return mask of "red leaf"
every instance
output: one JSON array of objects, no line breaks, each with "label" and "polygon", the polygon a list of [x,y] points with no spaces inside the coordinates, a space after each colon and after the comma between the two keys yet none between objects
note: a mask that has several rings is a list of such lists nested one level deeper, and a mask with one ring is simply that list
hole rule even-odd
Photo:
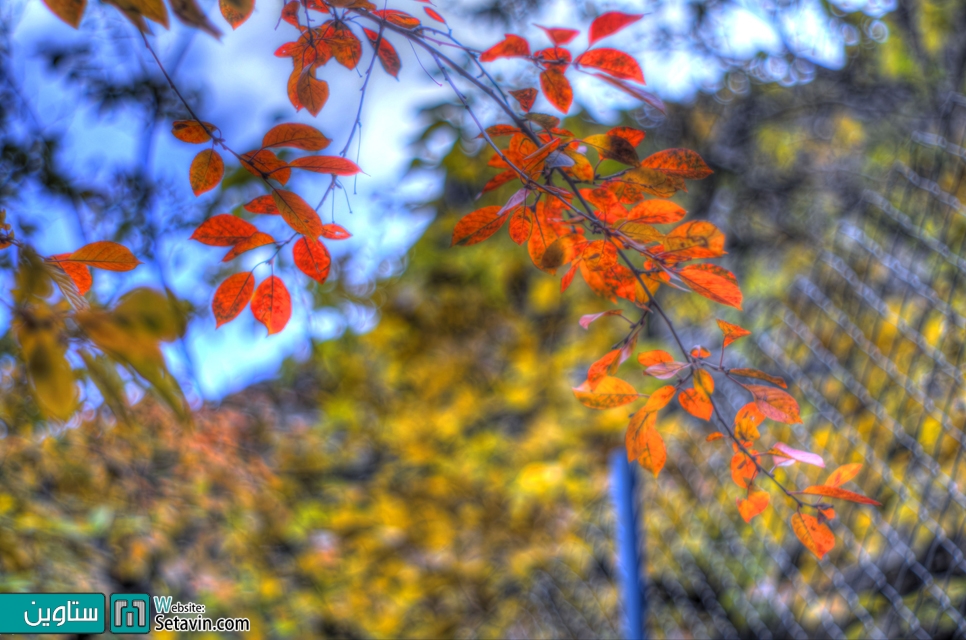
[{"label": "red leaf", "polygon": [[299,20],[299,16],[300,2],[293,0],[293,1],[286,3],[283,8],[281,15],[282,19],[288,23],[296,27],[302,29]]},{"label": "red leaf", "polygon": [[284,123],[275,126],[268,131],[263,138],[263,147],[285,147],[296,148],[308,151],[319,151],[330,145],[330,140],[314,127],[308,125],[296,123]]},{"label": "red leaf", "polygon": [[424,12],[431,18],[441,23],[446,24],[446,20],[436,11],[428,7],[424,7]]},{"label": "red leaf", "polygon": [[720,432],[714,432],[706,437],[706,442],[713,442],[724,438],[724,434]]},{"label": "red leaf", "polygon": [[796,535],[802,543],[820,559],[834,547],[835,543],[834,535],[827,525],[820,523],[816,517],[805,514],[795,513],[791,519],[792,527]]},{"label": "red leaf", "polygon": [[531,109],[538,94],[537,90],[533,88],[524,88],[526,89],[510,90],[509,94],[515,98],[524,112],[529,112]]},{"label": "red leaf", "polygon": [[232,247],[232,249],[223,257],[222,261],[227,262],[246,252],[275,242],[275,240],[271,235],[257,231],[252,235],[240,241]]},{"label": "red leaf", "polygon": [[[731,463],[731,472],[732,478],[736,485],[742,488],[748,488],[751,484],[757,474],[757,467],[753,458],[742,451],[738,451],[733,456]],[[756,452],[750,449],[750,453],[754,456]]]},{"label": "red leaf", "polygon": [[540,81],[543,91],[549,102],[559,110],[564,113],[568,111],[572,103],[573,95],[571,85],[563,73],[553,66],[540,73]]},{"label": "red leaf", "polygon": [[218,214],[203,222],[194,232],[190,238],[197,241],[210,246],[220,246],[224,247],[231,246],[255,234],[258,230],[254,225],[238,217],[227,214]]},{"label": "red leaf", "polygon": [[221,12],[226,21],[231,25],[233,29],[236,29],[250,17],[254,8],[254,0],[220,0],[219,4]]},{"label": "red leaf", "polygon": [[538,25],[535,25],[545,32],[552,42],[556,45],[566,44],[573,40],[579,33],[578,30],[563,28],[549,28]]},{"label": "red leaf", "polygon": [[452,235],[452,246],[460,245],[467,246],[482,242],[497,232],[507,219],[509,212],[497,205],[493,205],[479,209],[465,216],[457,224]]},{"label": "red leaf", "polygon": [[90,289],[94,279],[88,266],[84,264],[76,262],[71,262],[67,260],[71,254],[67,253],[52,255],[48,260],[64,271],[71,279],[78,291],[79,295],[85,295]]},{"label": "red leaf", "polygon": [[383,19],[387,22],[399,27],[406,29],[413,29],[420,26],[420,21],[409,14],[397,10],[388,9],[384,10],[372,11],[372,14]]},{"label": "red leaf", "polygon": [[607,12],[596,18],[592,23],[589,30],[589,43],[592,45],[599,40],[612,34],[641,19],[644,16],[640,14],[626,14],[619,12]]},{"label": "red leaf", "polygon": [[298,74],[296,82],[296,94],[300,105],[305,107],[313,116],[317,116],[327,101],[329,96],[329,87],[326,81],[316,79],[311,67]]},{"label": "red leaf", "polygon": [[327,250],[321,242],[312,238],[302,237],[293,245],[293,259],[296,266],[305,274],[319,283],[324,284],[329,274],[331,259]]},{"label": "red leaf", "polygon": [[267,149],[261,149],[240,155],[240,165],[255,177],[271,178],[276,180],[282,184],[286,184],[291,175],[291,171],[288,164],[280,159],[271,151]]},{"label": "red leaf", "polygon": [[673,148],[660,151],[643,160],[639,166],[643,167],[657,169],[665,173],[688,179],[702,179],[710,176],[713,172],[696,152],[686,149]]},{"label": "red leaf", "polygon": [[883,506],[877,501],[857,493],[836,487],[824,485],[815,485],[805,489],[800,493],[811,495],[819,495],[827,497],[846,500],[857,503],[878,506]]},{"label": "red leaf", "polygon": [[482,62],[488,62],[499,58],[508,57],[526,57],[530,55],[530,49],[528,43],[522,38],[513,34],[505,34],[505,39],[481,54],[479,60]]},{"label": "red leaf", "polygon": [[719,303],[741,309],[742,299],[742,294],[733,274],[717,265],[707,264],[686,266],[677,273],[694,292]]},{"label": "red leaf", "polygon": [[204,143],[212,138],[209,132],[216,130],[216,127],[210,123],[203,123],[193,120],[173,121],[172,129],[172,133],[177,139],[188,143],[197,144]]},{"label": "red leaf", "polygon": [[337,156],[307,156],[292,160],[288,165],[292,167],[312,171],[318,173],[346,176],[354,175],[362,171],[355,163],[350,160]]},{"label": "red leaf", "polygon": [[391,76],[398,78],[398,74],[401,68],[401,61],[397,52],[391,43],[386,40],[384,36],[380,39],[377,32],[364,28],[363,30],[371,45],[376,49],[376,53],[384,70]]},{"label": "red leaf", "polygon": [[644,76],[639,64],[628,54],[617,50],[603,48],[605,49],[592,49],[582,54],[575,60],[575,64],[598,69],[616,78],[633,81],[644,84]]},{"label": "red leaf", "polygon": [[253,213],[271,215],[278,215],[279,211],[275,204],[273,196],[269,194],[267,195],[259,196],[247,203],[243,207],[245,210]]},{"label": "red leaf", "polygon": [[212,310],[216,320],[216,328],[234,319],[247,305],[251,299],[254,288],[254,277],[251,272],[235,274],[227,278],[216,290],[212,303]]},{"label": "red leaf", "polygon": [[259,285],[252,298],[251,307],[254,317],[266,327],[269,335],[277,333],[284,328],[291,316],[291,299],[289,293],[282,280],[275,276],[271,276]]},{"label": "red leaf", "polygon": [[686,211],[678,205],[668,200],[652,199],[642,202],[631,209],[627,215],[627,220],[632,221],[650,224],[667,224],[675,222],[681,219],[686,215]]},{"label": "red leaf", "polygon": [[189,169],[189,179],[193,192],[197,196],[212,189],[218,185],[224,175],[224,164],[220,155],[216,151],[208,149],[201,152],[194,157]]},{"label": "red leaf", "polygon": [[613,128],[607,132],[607,135],[619,137],[627,141],[632,147],[636,147],[644,140],[646,135],[645,132],[640,130],[629,127],[620,126]]},{"label": "red leaf", "polygon": [[273,190],[273,200],[282,217],[294,231],[303,235],[317,239],[322,232],[322,223],[316,211],[297,194],[293,192],[282,190]]}]

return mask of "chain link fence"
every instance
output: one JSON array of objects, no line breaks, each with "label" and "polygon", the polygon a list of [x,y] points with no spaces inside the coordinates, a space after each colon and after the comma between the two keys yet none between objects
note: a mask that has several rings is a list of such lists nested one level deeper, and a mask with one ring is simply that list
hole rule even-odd
[{"label": "chain link fence", "polygon": [[[833,526],[837,547],[820,562],[802,547],[788,526],[789,509],[779,503],[751,527],[737,517],[729,470],[730,450],[703,443],[703,434],[683,432],[669,441],[669,480],[645,483],[640,497],[646,554],[648,634],[655,637],[766,638],[966,638],[966,505],[963,443],[966,412],[963,379],[966,309],[964,292],[966,225],[966,98],[953,95],[935,128],[915,132],[884,181],[864,193],[860,206],[838,218],[815,250],[810,271],[798,275],[782,299],[759,302],[751,314],[772,323],[745,350],[745,355],[764,370],[784,376],[801,404],[807,422],[789,427],[772,425],[769,437],[824,454],[827,463],[863,462],[863,472],[854,480],[861,491],[883,503],[882,509],[842,505]],[[788,480],[799,487],[825,477],[807,469],[792,469]],[[736,394],[731,403],[734,411],[746,400]]]}]

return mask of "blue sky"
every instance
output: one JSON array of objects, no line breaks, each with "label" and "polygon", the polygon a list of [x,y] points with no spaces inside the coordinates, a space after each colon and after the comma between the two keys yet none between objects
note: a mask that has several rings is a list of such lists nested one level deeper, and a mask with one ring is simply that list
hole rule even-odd
[{"label": "blue sky", "polygon": [[[166,212],[197,207],[187,181],[188,164],[200,148],[175,141],[167,124],[150,133],[131,113],[106,118],[87,108],[58,78],[46,72],[36,52],[44,43],[93,41],[103,64],[121,74],[154,65],[142,46],[130,46],[141,58],[111,55],[110,38],[128,38],[137,45],[137,32],[110,7],[100,5],[84,22],[80,34],[53,17],[40,0],[16,0],[0,9],[14,16],[13,46],[16,80],[46,130],[62,132],[66,142],[59,159],[74,172],[108,171],[113,166],[139,163],[171,189],[156,213],[162,223]],[[173,23],[170,32],[157,27],[152,42],[165,64],[176,67],[175,78],[182,90],[203,90],[205,97],[200,117],[218,125],[231,146],[239,151],[257,147],[262,133],[276,121],[312,123],[334,141],[324,153],[336,154],[344,145],[358,105],[360,76],[331,63],[320,73],[334,90],[319,117],[294,112],[284,92],[291,61],[271,55],[279,45],[294,38],[295,29],[283,23],[276,29],[280,1],[257,0],[254,16],[234,33],[221,17],[214,2],[201,0],[215,24],[225,32],[221,42]],[[417,108],[451,98],[448,87],[438,87],[420,67],[409,48],[396,41],[404,65],[399,82],[379,72],[369,87],[357,160],[367,175],[344,182],[350,189],[351,213],[342,193],[336,199],[334,218],[354,235],[349,241],[327,244],[336,256],[351,256],[344,276],[363,289],[374,277],[392,271],[432,217],[419,203],[439,191],[440,177],[427,171],[403,177],[411,158],[408,145],[421,129]],[[313,311],[304,297],[305,284],[286,275],[294,298],[292,322],[283,333],[269,337],[248,312],[217,331],[209,312],[192,324],[184,345],[193,362],[197,387],[188,379],[183,348],[168,349],[172,368],[184,378],[191,396],[215,399],[275,373],[284,356],[306,354],[310,337],[329,340],[347,330],[364,331],[378,319],[372,309],[353,307]],[[722,80],[722,69],[697,53],[686,38],[691,4],[676,0],[654,7],[641,2],[601,3],[599,9],[649,13],[643,20],[607,41],[606,46],[627,50],[641,61],[650,89],[668,100],[688,101],[699,88],[712,88]],[[843,63],[846,32],[832,27],[816,2],[803,1],[779,19],[785,34],[779,33],[759,2],[749,0],[715,16],[714,47],[739,59],[778,52],[783,38],[815,63],[835,68]],[[171,233],[160,246],[165,278],[177,294],[207,308],[212,292],[204,277],[218,267],[221,253]],[[44,223],[34,242],[45,254],[69,251],[84,243],[84,231],[73,210],[35,194],[23,194],[21,217]],[[586,77],[574,83],[578,102],[602,122],[613,121],[621,110],[636,106],[633,100]],[[465,43],[483,49],[501,38],[503,30],[459,17],[467,6],[440,2],[436,5]],[[158,270],[148,264],[128,274],[95,274],[97,293],[103,300],[136,285],[160,283]],[[532,23],[573,26],[574,5],[566,1],[544,3]],[[497,61],[491,71],[507,80],[533,86],[531,69],[519,61]],[[300,180],[293,186],[311,202],[329,182],[323,177]],[[675,45],[657,52],[648,47],[661,26],[676,35]],[[542,32],[530,26],[515,31],[536,43],[544,42]],[[392,6],[423,17],[420,4],[405,0]],[[889,9],[889,4],[862,5],[873,17]],[[258,251],[238,262],[253,264],[266,256]],[[571,47],[578,52],[587,41],[584,34]],[[493,122],[498,114],[482,109],[483,116]],[[366,46],[362,69],[371,54]],[[327,205],[322,217],[334,215]],[[442,149],[452,140],[440,139]]]}]

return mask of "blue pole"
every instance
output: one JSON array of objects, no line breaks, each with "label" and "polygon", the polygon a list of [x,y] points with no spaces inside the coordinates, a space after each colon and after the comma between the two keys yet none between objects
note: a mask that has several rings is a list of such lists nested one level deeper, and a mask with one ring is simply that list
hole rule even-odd
[{"label": "blue pole", "polygon": [[644,620],[646,604],[642,578],[643,566],[640,539],[638,528],[638,514],[636,500],[636,473],[628,461],[625,449],[621,448],[612,453],[610,461],[611,473],[611,491],[616,513],[616,540],[618,564],[618,571],[620,579],[620,599],[623,605],[626,637],[630,640],[645,640]]}]

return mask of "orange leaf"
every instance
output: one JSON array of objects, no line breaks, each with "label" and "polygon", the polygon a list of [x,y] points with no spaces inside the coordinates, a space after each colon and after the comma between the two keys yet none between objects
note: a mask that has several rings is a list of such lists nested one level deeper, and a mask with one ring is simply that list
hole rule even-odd
[{"label": "orange leaf", "polygon": [[397,52],[391,43],[388,42],[384,36],[380,40],[379,33],[365,28],[363,30],[370,43],[376,50],[376,54],[384,70],[393,77],[398,78],[398,74],[401,69],[401,61]]},{"label": "orange leaf", "polygon": [[612,34],[641,19],[644,16],[640,14],[626,14],[614,11],[605,13],[596,18],[592,23],[589,30],[589,43],[592,45],[599,40]]},{"label": "orange leaf", "polygon": [[549,28],[538,25],[535,25],[545,32],[552,42],[556,45],[566,44],[573,40],[579,33],[577,30],[564,28]]},{"label": "orange leaf", "polygon": [[674,260],[681,261],[695,259],[720,257],[724,255],[725,235],[713,224],[704,220],[694,220],[683,223],[667,234],[663,243],[665,254],[674,253]]},{"label": "orange leaf", "polygon": [[694,385],[696,389],[699,389],[709,396],[712,395],[715,387],[713,378],[710,373],[702,369],[696,369],[694,373]]},{"label": "orange leaf", "polygon": [[109,241],[98,241],[84,246],[58,261],[62,263],[80,263],[92,267],[112,271],[130,271],[141,263],[125,246]]},{"label": "orange leaf", "polygon": [[216,127],[210,123],[203,123],[193,120],[173,121],[172,130],[172,134],[178,139],[185,142],[195,144],[203,143],[211,139],[210,131],[214,131]]},{"label": "orange leaf", "polygon": [[509,94],[515,98],[524,112],[529,112],[531,109],[538,94],[537,90],[533,88],[524,88],[526,89],[514,90],[510,90]]},{"label": "orange leaf", "polygon": [[827,497],[846,500],[857,503],[878,506],[883,506],[879,502],[860,494],[837,487],[824,485],[815,485],[805,489],[800,493],[811,495],[819,495]]},{"label": "orange leaf", "polygon": [[291,315],[291,301],[289,293],[282,280],[275,276],[270,276],[259,285],[252,298],[251,305],[252,313],[256,319],[266,326],[269,335],[277,333],[285,327]]},{"label": "orange leaf", "polygon": [[644,139],[646,135],[644,131],[643,131],[629,127],[619,126],[613,128],[607,132],[607,136],[615,136],[624,139],[633,147],[637,147]]},{"label": "orange leaf", "polygon": [[653,199],[642,202],[631,209],[627,216],[627,220],[650,224],[664,224],[677,222],[686,215],[686,211],[678,205],[668,200]]},{"label": "orange leaf", "polygon": [[689,179],[703,179],[714,173],[696,152],[688,149],[673,148],[660,151],[641,161],[641,167],[654,168],[666,173]]},{"label": "orange leaf", "polygon": [[656,412],[664,408],[674,396],[676,389],[675,385],[666,385],[653,392],[649,397],[642,410],[649,412]]},{"label": "orange leaf", "polygon": [[530,55],[530,49],[528,43],[522,38],[513,34],[505,34],[505,39],[501,42],[495,45],[481,54],[479,60],[482,62],[488,62],[499,58],[508,57],[526,57]]},{"label": "orange leaf", "polygon": [[259,196],[244,205],[243,208],[247,211],[258,214],[279,215],[279,211],[275,204],[273,196],[270,194],[267,195]]},{"label": "orange leaf", "polygon": [[713,408],[706,393],[699,389],[695,388],[682,390],[678,397],[678,401],[683,409],[693,416],[703,420],[710,420],[713,410]]},{"label": "orange leaf", "polygon": [[[491,137],[501,137],[523,133],[520,129],[514,126],[505,124],[497,124],[486,128],[485,131]],[[482,137],[481,133],[478,137]],[[506,166],[505,164],[501,166]]]},{"label": "orange leaf", "polygon": [[406,29],[413,29],[421,25],[420,21],[416,18],[404,12],[390,9],[373,11],[372,14],[383,19],[387,22],[396,26]]},{"label": "orange leaf", "polygon": [[835,543],[834,535],[827,525],[820,523],[816,517],[805,514],[795,513],[791,519],[791,525],[796,535],[805,547],[821,559],[834,547]]},{"label": "orange leaf", "polygon": [[510,219],[508,230],[511,239],[516,243],[521,245],[527,242],[531,234],[533,223],[533,219],[526,207],[522,207],[513,214]]},{"label": "orange leaf", "polygon": [[715,319],[724,336],[723,347],[726,347],[737,340],[750,334],[751,332],[737,325],[729,323],[719,319]]},{"label": "orange leaf", "polygon": [[348,231],[338,224],[331,223],[323,225],[321,235],[323,237],[334,240],[342,240],[351,237],[351,235]]},{"label": "orange leaf", "polygon": [[[742,451],[738,451],[733,456],[731,463],[731,472],[732,478],[736,485],[741,488],[748,488],[756,476],[758,471],[754,459]],[[753,450],[749,450],[753,456],[756,452]]]},{"label": "orange leaf", "polygon": [[549,102],[559,110],[564,113],[568,111],[572,103],[573,95],[571,86],[564,74],[555,67],[551,67],[540,73],[540,82],[544,93]]},{"label": "orange leaf", "polygon": [[79,295],[84,295],[90,290],[93,280],[89,267],[81,263],[71,262],[66,259],[72,254],[64,253],[51,256],[50,261],[65,272],[71,279],[78,291]]},{"label": "orange leaf", "polygon": [[756,404],[753,402],[745,405],[738,411],[735,417],[735,436],[740,440],[744,442],[748,442],[756,440],[761,436],[757,428],[766,417],[759,410]]},{"label": "orange leaf", "polygon": [[223,257],[222,261],[227,262],[246,252],[275,242],[275,240],[271,235],[258,231],[235,244],[229,252]]},{"label": "orange leaf", "polygon": [[753,395],[760,411],[767,417],[773,420],[789,424],[802,423],[799,413],[799,406],[796,400],[786,392],[776,388],[756,385],[744,385]]},{"label": "orange leaf", "polygon": [[696,346],[690,351],[690,355],[695,358],[701,359],[705,359],[710,356],[710,352],[706,349],[700,346]]},{"label": "orange leaf", "polygon": [[724,438],[724,434],[720,432],[714,432],[706,437],[706,442],[713,442]]},{"label": "orange leaf", "polygon": [[322,223],[316,211],[297,194],[293,192],[282,190],[273,190],[272,197],[279,212],[288,225],[295,231],[305,236],[317,239],[322,233]]},{"label": "orange leaf", "polygon": [[203,222],[189,238],[210,246],[231,246],[255,234],[258,230],[254,225],[233,215],[225,214],[218,214]]},{"label": "orange leaf", "polygon": [[729,370],[729,373],[740,376],[758,379],[770,382],[784,389],[788,387],[783,378],[770,375],[755,369],[739,368]]},{"label": "orange leaf", "polygon": [[614,374],[621,363],[620,357],[621,353],[621,349],[616,349],[609,352],[592,364],[588,370],[587,381],[589,387],[592,391],[597,387],[598,383],[606,377]]},{"label": "orange leaf", "polygon": [[598,134],[585,137],[583,141],[597,150],[599,156],[603,159],[612,159],[630,166],[636,166],[639,161],[638,155],[634,148],[628,141],[621,137],[604,134]]},{"label": "orange leaf", "polygon": [[628,54],[614,49],[602,48],[589,50],[576,58],[575,64],[598,69],[616,78],[633,81],[644,84],[644,76],[639,64]]},{"label": "orange leaf", "polygon": [[639,410],[632,415],[625,433],[625,444],[628,461],[635,460],[640,457],[642,451],[646,445],[644,441],[646,431],[653,430],[655,426],[657,417],[656,413]]},{"label": "orange leaf", "polygon": [[635,400],[640,396],[630,383],[615,377],[603,377],[592,391],[586,382],[580,386],[573,389],[575,395],[580,402],[589,408],[598,409],[608,409],[625,405]]},{"label": "orange leaf", "polygon": [[667,459],[666,448],[663,439],[655,428],[644,429],[640,437],[641,450],[637,459],[639,464],[645,469],[652,472],[656,478],[665,464]]},{"label": "orange leaf", "polygon": [[337,156],[308,156],[295,159],[288,164],[292,167],[312,171],[318,173],[346,176],[354,175],[362,171],[353,161]]},{"label": "orange leaf", "polygon": [[271,178],[276,180],[282,184],[286,184],[290,177],[291,171],[288,164],[280,159],[271,151],[267,149],[261,149],[242,154],[239,160],[242,167],[256,177]]},{"label": "orange leaf", "polygon": [[322,243],[312,238],[302,237],[293,245],[293,260],[296,266],[304,273],[321,284],[324,284],[329,274],[331,261],[329,253]]},{"label": "orange leaf", "polygon": [[195,156],[189,168],[189,179],[193,192],[197,196],[212,189],[218,185],[224,175],[224,164],[220,155],[215,150],[204,150]]},{"label": "orange leaf", "polygon": [[646,368],[657,364],[673,362],[673,357],[668,353],[662,350],[652,350],[652,351],[639,353],[637,357],[639,363]]},{"label": "orange leaf", "polygon": [[452,246],[460,245],[467,246],[482,242],[497,232],[507,219],[509,212],[504,212],[502,206],[492,205],[477,210],[463,217],[455,226],[452,238]]},{"label": "orange leaf", "polygon": [[317,116],[327,101],[329,96],[329,87],[327,82],[323,80],[319,80],[315,77],[311,67],[299,73],[296,82],[295,89],[299,104],[307,109],[313,116]]},{"label": "orange leaf", "polygon": [[628,183],[639,190],[652,195],[663,198],[671,197],[678,192],[685,189],[685,183],[683,178],[667,174],[655,169],[637,167],[626,172],[614,181]]},{"label": "orange leaf", "polygon": [[428,7],[424,7],[424,12],[431,18],[441,23],[446,24],[445,20],[439,13],[432,9]]},{"label": "orange leaf", "polygon": [[489,180],[483,188],[481,193],[486,193],[518,178],[520,176],[515,170],[509,169],[498,174]]},{"label": "orange leaf", "polygon": [[212,303],[212,310],[216,320],[216,328],[234,319],[247,305],[251,299],[254,288],[254,277],[251,272],[235,274],[227,278],[216,290]]},{"label": "orange leaf", "polygon": [[756,516],[762,513],[767,507],[769,503],[769,496],[766,492],[753,488],[749,490],[747,499],[737,498],[738,511],[747,524]]},{"label": "orange leaf", "polygon": [[284,147],[295,148],[310,151],[318,151],[324,149],[330,144],[330,140],[314,127],[308,125],[295,123],[285,123],[274,126],[263,136],[262,146],[266,148],[273,147]]},{"label": "orange leaf", "polygon": [[43,0],[48,9],[64,22],[76,29],[79,27],[86,5],[86,0]]},{"label": "orange leaf", "polygon": [[254,8],[254,0],[219,0],[219,4],[221,12],[226,21],[232,26],[233,30],[238,28],[242,24],[251,16]]},{"label": "orange leaf", "polygon": [[837,487],[855,478],[861,470],[862,463],[853,463],[840,466],[828,477],[824,484],[830,487]]},{"label": "orange leaf", "polygon": [[719,303],[741,309],[742,299],[742,294],[738,286],[737,281],[732,273],[716,265],[711,264],[688,265],[677,273],[694,292]]}]

